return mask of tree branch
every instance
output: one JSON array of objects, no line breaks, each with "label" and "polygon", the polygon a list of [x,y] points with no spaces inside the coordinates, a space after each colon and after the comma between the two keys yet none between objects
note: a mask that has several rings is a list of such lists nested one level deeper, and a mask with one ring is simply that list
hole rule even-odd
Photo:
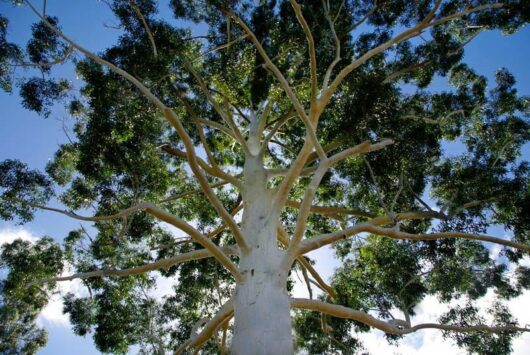
[{"label": "tree branch", "polygon": [[221,118],[226,122],[245,151],[248,152],[245,140],[241,133],[241,132],[233,120],[229,112],[224,112],[219,105],[211,95],[208,87],[203,77],[188,63],[186,64],[186,68],[194,77],[199,84],[201,90],[207,99],[212,105]]},{"label": "tree branch", "polygon": [[149,27],[145,18],[141,12],[139,7],[138,6],[135,2],[136,1],[131,1],[130,4],[136,14],[140,20],[148,36],[150,43],[152,47],[154,57],[156,58],[158,57],[158,53],[155,41],[154,42],[154,37]]},{"label": "tree branch", "polygon": [[221,217],[226,222],[233,234],[236,241],[240,246],[243,252],[246,252],[249,248],[237,224],[232,217],[226,210],[211,188],[206,178],[200,169],[197,159],[198,159],[191,139],[186,132],[180,121],[172,110],[168,108],[165,108],[164,113],[177,130],[178,134],[187,137],[183,140],[186,150],[186,154],[192,170],[198,178],[200,184],[208,198]]},{"label": "tree branch", "polygon": [[205,151],[213,171],[218,176],[224,176],[223,179],[229,181],[233,184],[235,183],[238,184],[239,182],[237,179],[226,173],[220,168],[215,159],[205,136],[202,123],[199,120],[198,116],[193,108],[186,98],[181,95],[180,96],[186,110],[191,116],[193,121],[196,125],[200,140]]},{"label": "tree branch", "polygon": [[[169,258],[159,260],[155,262],[146,264],[136,267],[124,269],[104,269],[81,273],[78,273],[67,276],[63,276],[39,280],[33,283],[42,283],[68,281],[76,279],[84,279],[107,276],[115,276],[120,277],[136,275],[160,269],[166,269],[172,266],[180,263],[212,257],[213,255],[210,251],[205,249],[188,252]],[[225,247],[221,250],[228,255],[238,255],[239,252],[237,247]]]},{"label": "tree branch", "polygon": [[37,63],[25,62],[18,62],[17,64],[13,64],[13,66],[30,67],[50,68],[51,67],[55,65],[59,64],[67,60],[72,54],[74,50],[73,46],[69,46],[63,56],[56,58],[53,61],[49,62],[41,62]]},{"label": "tree branch", "polygon": [[81,52],[96,62],[107,67],[114,72],[126,79],[139,89],[142,94],[152,102],[155,106],[161,110],[168,121],[176,130],[185,145],[187,157],[191,168],[208,198],[221,217],[226,221],[234,236],[243,251],[248,250],[248,245],[245,241],[237,224],[226,210],[209,185],[207,180],[199,166],[193,142],[175,113],[151,92],[148,88],[132,75],[109,62],[99,57],[93,53],[79,45],[65,35],[50,23],[38,12],[28,0],[24,0],[34,13],[55,33]]},{"label": "tree branch", "polygon": [[163,210],[152,204],[148,203],[145,211],[165,222],[170,224],[180,229],[189,235],[193,239],[211,252],[216,259],[231,272],[238,283],[242,277],[237,267],[223,251],[220,247],[215,244],[208,238],[186,222]]},{"label": "tree branch", "polygon": [[[376,216],[372,213],[361,210],[340,208],[336,207],[319,206],[313,205],[310,208],[310,212],[327,216],[330,215],[350,215],[360,217],[373,218]],[[291,200],[286,200],[286,206],[288,207],[300,209],[301,207],[301,203],[297,201]]]},{"label": "tree branch", "polygon": [[332,156],[325,161],[321,162],[310,183],[306,191],[303,199],[301,205],[294,234],[289,246],[290,254],[294,251],[301,240],[306,229],[307,219],[309,215],[312,202],[322,179],[327,171],[332,165],[353,155],[371,152],[382,149],[391,144],[393,144],[393,140],[385,140],[372,145],[370,141],[366,141],[354,147],[347,149]]},{"label": "tree branch", "polygon": [[309,55],[310,61],[310,67],[311,89],[311,106],[315,104],[318,89],[317,66],[316,53],[315,49],[315,45],[312,33],[306,20],[303,15],[300,5],[294,0],[289,0],[295,12],[297,19],[301,26],[305,34],[308,46]]},{"label": "tree branch", "polygon": [[202,124],[205,125],[209,126],[218,130],[222,132],[226,135],[233,139],[235,142],[239,143],[237,136],[231,130],[231,129],[217,122],[209,120],[202,118],[197,118],[197,121]]},{"label": "tree branch", "polygon": [[198,349],[215,334],[220,327],[224,324],[233,316],[234,311],[233,302],[230,298],[220,309],[215,316],[208,321],[204,326],[202,331],[198,333],[191,334],[190,338],[176,350],[175,354],[181,354],[188,348],[193,348]]},{"label": "tree branch", "polygon": [[[345,239],[356,234],[366,232],[394,239],[400,239],[420,241],[434,240],[448,238],[457,238],[489,242],[519,249],[530,253],[530,246],[525,244],[514,242],[500,238],[484,235],[472,234],[457,232],[446,232],[422,234],[414,234],[398,231],[394,229],[377,227],[377,224],[383,224],[391,220],[388,216],[375,218],[371,221],[364,223],[336,232],[321,235],[311,239],[305,240],[298,247],[295,255],[302,255],[308,252],[342,239]],[[434,215],[427,213],[419,213],[409,212],[409,219],[419,219],[432,218]],[[395,218],[402,219],[406,219],[403,215],[398,214]]]},{"label": "tree branch", "polygon": [[302,120],[306,128],[308,141],[310,141],[321,159],[325,159],[325,154],[322,149],[316,136],[315,128],[314,126],[317,122],[316,112],[321,110],[312,105],[313,110],[311,110],[312,118],[308,117],[304,108],[286,79],[276,65],[272,61],[251,29],[247,26],[245,22],[232,12],[227,14],[237,23],[238,23],[248,36],[251,41],[264,61],[267,68],[271,71],[278,81],[280,85],[291,101],[298,115]]},{"label": "tree branch", "polygon": [[295,298],[291,298],[291,307],[298,308],[321,312],[340,318],[351,319],[360,322],[389,334],[398,335],[404,335],[415,332],[422,329],[438,329],[446,331],[463,332],[468,332],[483,331],[495,333],[510,332],[529,332],[530,328],[524,328],[513,325],[499,326],[489,326],[485,325],[467,326],[448,325],[432,323],[419,324],[411,327],[406,327],[406,322],[385,322],[374,317],[365,312],[360,311],[339,305],[332,304],[321,301]]},{"label": "tree branch", "polygon": [[49,207],[44,205],[37,204],[17,198],[11,198],[7,199],[5,198],[3,199],[15,201],[29,206],[35,208],[47,211],[58,213],[76,220],[91,222],[96,222],[109,221],[123,218],[128,216],[138,211],[146,209],[146,203],[139,203],[135,205],[128,208],[124,209],[117,213],[110,215],[90,216],[82,216],[75,213],[71,211],[63,210],[56,208]]},{"label": "tree branch", "polygon": [[83,221],[91,221],[95,222],[102,221],[107,221],[125,217],[138,211],[143,210],[155,217],[178,228],[189,235],[195,241],[211,252],[214,257],[233,274],[237,281],[241,276],[236,265],[225,255],[223,251],[208,238],[186,222],[167,212],[161,209],[152,203],[146,202],[142,202],[138,204],[112,215],[87,217],[78,215],[72,212],[26,202],[30,206],[44,210],[56,212],[75,219]]},{"label": "tree branch", "polygon": [[[213,176],[221,179],[237,187],[241,187],[241,183],[236,177],[224,172],[219,168],[215,168],[211,166],[201,158],[197,157],[196,159],[199,166],[208,173]],[[188,154],[185,152],[171,147],[167,145],[164,145],[160,147],[163,151],[176,157],[182,158],[187,160]]]},{"label": "tree branch", "polygon": [[[288,169],[282,168],[276,168],[272,169],[268,169],[266,170],[267,174],[267,178],[269,179],[273,177],[281,176],[285,176],[289,171]],[[316,170],[318,168],[314,167],[309,167],[311,168],[305,168],[300,172],[299,176],[309,176],[313,174]]]},{"label": "tree branch", "polygon": [[[323,149],[326,154],[340,147],[345,144],[347,140],[343,138],[338,138],[330,143],[323,147]],[[314,152],[310,154],[305,163],[305,166],[310,165],[311,163],[315,161],[319,158],[316,152]]]},{"label": "tree branch", "polygon": [[350,26],[346,32],[347,33],[343,36],[341,37],[343,38],[348,34],[364,23],[375,11],[378,7],[377,5],[374,5],[363,17],[351,26]]},{"label": "tree branch", "polygon": [[[402,75],[408,73],[412,72],[425,66],[429,64],[433,61],[431,60],[426,60],[419,63],[414,64],[396,71],[391,74],[384,79],[383,83],[388,83],[392,81]],[[466,40],[456,49],[449,52],[445,55],[450,56],[456,54],[461,50],[481,33],[485,30],[481,29],[472,35]],[[432,123],[427,121],[426,121],[428,123]]]},{"label": "tree branch", "polygon": [[486,4],[466,9],[458,13],[452,14],[431,22],[438,7],[441,3],[441,0],[439,0],[434,7],[424,20],[412,28],[403,32],[397,36],[382,44],[368,51],[360,57],[348,65],[339,72],[328,88],[326,88],[320,100],[321,105],[325,106],[346,76],[354,70],[376,55],[384,51],[392,46],[401,42],[420,35],[423,30],[427,28],[436,26],[464,16],[471,13],[489,9],[497,9],[502,7],[505,5],[501,3]]},{"label": "tree branch", "polygon": [[293,111],[291,110],[281,118],[275,122],[274,126],[272,128],[264,139],[262,143],[261,152],[263,152],[267,149],[269,142],[273,139],[274,135],[278,132],[280,128],[292,118],[296,117]]},{"label": "tree branch", "polygon": [[335,57],[328,67],[325,74],[322,86],[323,91],[327,87],[333,70],[336,65],[340,62],[341,58],[341,42],[337,35],[335,28],[335,22],[339,15],[342,7],[344,4],[344,0],[341,4],[341,6],[334,20],[331,18],[330,9],[326,4],[325,0],[322,0],[322,4],[325,10],[325,16],[329,24],[332,35],[335,42]]},{"label": "tree branch", "polygon": [[[297,259],[301,266],[307,270],[315,280],[317,286],[329,295],[330,297],[335,298],[336,294],[333,288],[327,284],[319,274],[304,256],[299,256],[295,259]],[[278,235],[277,233],[278,240],[284,247],[288,247],[289,243],[289,237],[281,225],[278,229]]]},{"label": "tree branch", "polygon": [[[159,204],[173,201],[192,195],[198,194],[203,192],[203,190],[201,189],[196,189],[194,190],[187,191],[177,194],[173,195],[161,200],[158,202]],[[211,188],[215,188],[224,186],[224,185],[228,184],[228,181],[222,181],[211,185]]]},{"label": "tree branch", "polygon": [[228,48],[234,44],[246,38],[247,34],[236,39],[223,44],[207,50],[203,52],[199,55],[190,61],[191,64],[200,58],[210,53],[212,53],[223,49]]}]

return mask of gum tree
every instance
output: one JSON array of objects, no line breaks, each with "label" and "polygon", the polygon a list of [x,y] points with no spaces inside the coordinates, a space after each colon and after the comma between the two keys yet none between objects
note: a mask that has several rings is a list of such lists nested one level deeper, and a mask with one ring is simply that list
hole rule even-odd
[{"label": "gum tree", "polygon": [[[163,353],[167,351],[248,354],[289,354],[304,348],[311,353],[351,353],[364,351],[353,333],[379,329],[392,341],[426,328],[438,329],[472,353],[510,353],[512,338],[530,329],[519,325],[503,303],[530,286],[530,269],[517,264],[529,251],[529,165],[521,156],[521,147],[529,140],[528,100],[517,93],[514,76],[500,68],[490,90],[486,78],[462,62],[465,46],[484,31],[515,32],[529,20],[530,8],[527,1],[455,0],[248,1],[170,1],[171,20],[165,8],[150,0],[104,2],[119,20],[121,36],[115,45],[100,53],[90,51],[61,31],[59,19],[26,1],[18,1],[38,18],[26,48],[8,41],[8,19],[1,16],[1,88],[13,91],[13,69],[23,106],[48,116],[56,102],[64,102],[73,119],[72,132],[43,173],[32,170],[19,161],[7,160],[0,164],[0,217],[29,222],[37,209],[85,222],[65,237],[62,247],[48,237],[35,244],[19,241],[2,247],[1,266],[9,271],[2,283],[0,348],[7,353],[33,353],[45,343],[45,332],[33,323],[59,281],[81,279],[88,296],[65,295],[64,305],[77,335],[92,333],[100,351],[122,353],[135,343],[143,352]],[[464,298],[465,305],[451,305],[447,313],[431,323],[416,323],[414,307],[428,295],[437,295],[441,303]],[[328,285],[305,254],[330,245],[343,263]],[[71,61],[84,86],[77,89],[56,76],[52,66]],[[291,298],[292,273],[302,272],[311,298]],[[161,276],[174,281],[173,294],[158,300],[149,294]],[[472,302],[493,288],[497,298],[485,318]],[[456,156],[445,155],[443,142],[462,141],[466,151]],[[427,90],[434,77],[445,77],[452,86],[438,93]],[[489,227],[500,225],[510,231],[511,238],[489,236]],[[199,37],[183,26],[190,21],[207,30]],[[488,249],[492,245],[502,246],[502,258],[491,259]],[[312,298],[315,285],[321,294]]]}]

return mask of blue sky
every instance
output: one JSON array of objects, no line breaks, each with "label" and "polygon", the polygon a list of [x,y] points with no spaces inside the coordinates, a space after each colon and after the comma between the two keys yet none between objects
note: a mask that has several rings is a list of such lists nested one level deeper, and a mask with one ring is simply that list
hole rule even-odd
[{"label": "blue sky", "polygon": [[[66,114],[61,108],[56,109],[49,118],[44,119],[20,107],[20,98],[15,94],[10,95],[0,91],[0,161],[7,159],[19,159],[25,162],[32,168],[43,169],[60,144],[67,140],[62,127],[70,122]],[[521,93],[530,95],[530,27],[526,28],[509,37],[502,36],[499,32],[487,32],[482,34],[467,47],[465,61],[482,74],[491,79],[498,68],[507,67],[518,80],[517,87]],[[115,24],[112,14],[102,2],[94,0],[63,1],[55,0],[48,0],[47,13],[59,17],[63,31],[88,49],[96,51],[101,50],[112,44],[120,33],[116,30],[104,26]],[[42,320],[49,332],[49,344],[39,354],[62,354],[66,353],[87,354],[98,354],[90,338],[75,337],[64,323],[50,318]],[[77,228],[78,224],[57,215],[39,213],[34,221],[24,226],[24,230],[37,237],[49,235],[61,241],[72,228]],[[29,36],[31,23],[35,22],[35,16],[25,7],[11,7],[7,2],[0,2],[0,12],[11,20],[8,37],[12,42],[23,43]],[[58,74],[68,77],[77,88],[82,83],[76,78],[71,66],[65,65],[56,69]],[[0,222],[0,236],[17,229],[22,234],[20,227],[4,222]],[[330,274],[334,265],[327,256],[329,263],[321,264],[325,274]],[[414,341],[419,346],[429,340],[422,335]],[[443,80],[436,82],[437,87],[444,87]],[[526,159],[530,159],[530,150],[525,149]],[[530,353],[530,348],[525,349]],[[525,299],[530,302],[530,298]]]}]

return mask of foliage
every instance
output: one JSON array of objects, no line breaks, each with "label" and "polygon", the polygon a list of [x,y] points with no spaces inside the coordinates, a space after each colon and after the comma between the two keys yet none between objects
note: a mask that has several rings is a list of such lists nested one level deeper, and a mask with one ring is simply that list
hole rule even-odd
[{"label": "foliage", "polygon": [[[390,148],[342,160],[325,175],[312,204],[364,212],[345,216],[337,214],[310,214],[306,238],[351,227],[378,215],[391,218],[386,227],[408,233],[449,232],[486,233],[499,224],[513,234],[513,242],[530,244],[530,167],[521,152],[530,139],[530,99],[517,93],[515,77],[505,68],[498,69],[493,83],[464,63],[465,45],[486,29],[512,34],[530,20],[529,1],[508,1],[503,8],[487,8],[423,30],[422,37],[403,41],[370,58],[342,81],[320,116],[318,142],[332,151],[348,148],[367,140],[375,143],[389,138],[395,142]],[[72,48],[43,22],[35,23],[27,47],[8,42],[7,19],[0,16],[0,87],[7,92],[13,89],[12,65],[24,65],[34,68],[17,80],[23,107],[47,117],[57,110],[56,102],[65,102],[73,123],[73,140],[61,146],[42,174],[12,159],[0,163],[0,218],[29,222],[36,208],[56,197],[70,215],[89,210],[95,216],[110,216],[141,202],[156,203],[181,220],[192,221],[201,233],[209,235],[224,221],[200,192],[184,154],[184,143],[159,110],[129,80],[91,59],[70,55]],[[233,119],[247,138],[253,116],[267,112],[266,132],[285,119],[263,155],[267,169],[287,169],[306,142],[305,127],[293,108],[293,100],[287,96],[263,58],[231,15],[235,14],[248,24],[305,109],[311,107],[311,67],[305,34],[289,1],[171,0],[169,10],[151,0],[107,2],[120,24],[121,35],[116,44],[100,53],[100,57],[136,77],[179,118],[196,146],[210,147],[212,160],[239,179],[246,163],[243,148],[215,127]],[[486,321],[472,303],[492,289],[498,299],[489,313],[497,326],[517,324],[502,302],[517,296],[530,287],[529,269],[518,265],[526,252],[505,247],[498,259],[493,260],[485,243],[465,239],[397,240],[364,234],[333,245],[342,264],[330,281],[336,296],[321,299],[370,313],[388,322],[396,312],[414,318],[414,307],[430,294],[445,303],[464,298],[467,305],[453,307],[439,320],[443,324],[470,326]],[[83,279],[88,296],[65,295],[64,308],[77,335],[92,334],[97,347],[101,352],[124,353],[134,344],[147,353],[161,353],[185,343],[198,320],[211,316],[230,296],[235,286],[234,278],[212,258],[175,265],[158,271],[122,277],[98,277]],[[9,272],[1,287],[0,320],[0,353],[34,353],[47,342],[45,332],[34,323],[55,284],[32,285],[33,281],[59,276],[65,261],[78,273],[133,268],[202,249],[187,237],[174,234],[149,213],[141,211],[115,219],[94,221],[90,227],[70,232],[60,247],[47,237],[32,243],[19,241],[2,247],[0,266]],[[314,38],[318,83],[331,75],[331,81],[353,61],[429,17],[430,11],[438,4],[434,19],[465,11],[471,6],[491,6],[497,1],[371,0],[326,1],[300,0],[301,10]],[[369,331],[370,326],[358,321],[320,316],[317,312],[299,311],[293,319],[297,348],[312,353],[366,353],[356,333]],[[460,346],[476,354],[509,354],[515,331],[500,334],[443,332]],[[211,173],[207,178],[225,209],[233,212],[241,203],[240,190]],[[69,61],[84,84],[78,92],[54,73],[51,63]],[[159,300],[150,294],[162,277],[172,284],[174,293]],[[301,201],[311,179],[301,177],[289,193],[289,200]],[[281,222],[288,229],[297,221],[298,209],[291,206],[281,211]],[[215,244],[228,247],[236,242],[231,231],[211,234]],[[462,142],[464,152],[455,156],[446,154],[448,142]],[[221,333],[203,346],[204,353],[217,353]],[[430,213],[429,218],[405,220],[397,217],[402,212]],[[430,91],[431,82],[444,77],[451,86],[441,91]],[[207,30],[202,37],[183,26],[190,21]],[[341,42],[338,54],[341,60],[326,74],[336,57],[336,40]],[[281,185],[281,177],[269,180],[270,189]],[[315,168],[319,158],[312,156],[307,167]],[[60,26],[59,18],[47,17],[51,25]],[[387,335],[388,341],[399,342],[399,336]],[[229,118],[219,116],[219,110],[231,113]],[[433,204],[422,201],[428,193]],[[206,159],[203,147],[198,158]]]}]

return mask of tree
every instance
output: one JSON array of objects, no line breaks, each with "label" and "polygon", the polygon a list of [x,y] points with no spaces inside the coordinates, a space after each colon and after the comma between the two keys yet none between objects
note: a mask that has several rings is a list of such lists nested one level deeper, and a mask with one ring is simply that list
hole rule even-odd
[{"label": "tree", "polygon": [[[0,349],[6,353],[33,353],[45,343],[45,333],[34,321],[58,282],[80,278],[90,293],[86,298],[67,294],[64,305],[77,335],[93,334],[96,345],[103,352],[125,353],[130,345],[138,344],[145,353],[190,352],[201,349],[206,353],[258,354],[289,354],[300,348],[312,353],[363,353],[362,345],[353,334],[375,328],[385,332],[390,342],[425,328],[438,329],[474,354],[510,354],[512,338],[530,329],[519,325],[503,302],[530,288],[530,269],[517,264],[530,250],[530,166],[521,156],[521,147],[530,139],[529,101],[515,90],[515,78],[505,69],[498,70],[494,87],[488,90],[486,79],[462,62],[465,45],[486,30],[516,31],[530,20],[530,4],[526,1],[459,0],[243,1],[170,1],[173,17],[208,27],[207,36],[195,36],[181,24],[162,19],[154,0],[106,1],[124,31],[116,44],[102,53],[93,53],[61,32],[59,19],[21,0],[39,18],[25,49],[7,39],[8,19],[0,17],[0,77],[3,90],[13,91],[13,66],[35,67],[40,75],[17,78],[22,106],[48,116],[54,103],[64,101],[75,122],[70,143],[62,145],[44,172],[32,170],[20,161],[8,160],[0,164],[0,217],[27,223],[39,209],[92,224],[69,233],[61,246],[48,237],[35,244],[19,241],[3,246],[0,265],[10,271],[2,282]],[[465,305],[454,305],[441,319],[425,324],[414,324],[415,306],[428,295],[437,295],[442,303],[463,297]],[[305,254],[331,244],[343,263],[328,285]],[[318,299],[291,299],[292,273],[301,270],[311,294],[313,284],[322,291]],[[53,65],[71,60],[85,85],[77,91],[52,71]],[[159,301],[147,292],[156,287],[156,275],[177,279],[174,295]],[[473,301],[493,288],[498,299],[484,317]],[[444,141],[461,141],[467,150],[459,156],[444,155]],[[453,87],[439,93],[427,90],[434,77],[446,77]],[[487,235],[489,228],[498,224],[511,231],[511,239]],[[503,247],[503,258],[492,260],[487,248],[494,243]],[[416,88],[409,93],[401,87],[403,81]],[[180,238],[167,224],[184,233]],[[76,271],[64,276],[66,266]],[[423,201],[429,192],[433,203]]]}]

